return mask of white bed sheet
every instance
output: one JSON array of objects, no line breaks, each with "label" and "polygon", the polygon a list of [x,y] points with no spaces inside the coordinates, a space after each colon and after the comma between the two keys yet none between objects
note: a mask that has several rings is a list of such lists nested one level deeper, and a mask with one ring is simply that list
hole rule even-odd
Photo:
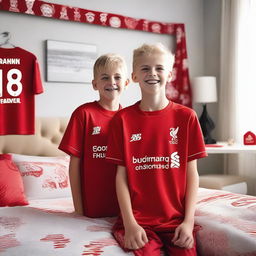
[{"label": "white bed sheet", "polygon": [[30,201],[30,206],[20,207],[6,207],[1,209],[0,214],[0,255],[7,256],[73,256],[84,255],[91,256],[100,255],[104,256],[125,255],[134,255],[130,253],[125,253],[121,250],[112,236],[110,230],[115,218],[109,218],[93,219],[75,215],[73,212],[72,198],[62,198],[60,199],[34,200]]},{"label": "white bed sheet", "polygon": [[240,194],[236,194],[221,190],[214,190],[199,188],[198,199],[196,210],[195,223],[201,226],[201,230],[197,233],[198,251],[201,256],[256,256],[256,197]]},{"label": "white bed sheet", "polygon": [[[49,199],[31,200],[29,206],[15,207],[4,207],[0,209],[0,255],[7,256],[86,256],[111,256],[134,255],[131,253],[125,253],[118,245],[110,233],[111,228],[116,218],[108,218],[94,219],[75,215],[71,198],[60,198],[56,199]],[[195,221],[201,228],[197,235],[198,252],[200,256],[256,256],[256,197],[241,195],[223,191],[203,189],[199,190]]]}]

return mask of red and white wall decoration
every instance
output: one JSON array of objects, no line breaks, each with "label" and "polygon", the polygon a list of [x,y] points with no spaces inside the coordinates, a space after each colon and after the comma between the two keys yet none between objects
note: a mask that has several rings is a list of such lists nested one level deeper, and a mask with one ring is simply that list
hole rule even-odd
[{"label": "red and white wall decoration", "polygon": [[27,14],[65,20],[112,27],[125,29],[138,30],[155,33],[174,35],[176,39],[176,44],[175,61],[172,81],[167,85],[166,92],[168,99],[186,106],[190,107],[192,106],[191,93],[188,68],[187,51],[186,47],[185,28],[184,24],[180,23],[165,23],[127,17],[117,14],[95,11],[74,7],[45,2],[40,0],[0,0],[0,10]]}]

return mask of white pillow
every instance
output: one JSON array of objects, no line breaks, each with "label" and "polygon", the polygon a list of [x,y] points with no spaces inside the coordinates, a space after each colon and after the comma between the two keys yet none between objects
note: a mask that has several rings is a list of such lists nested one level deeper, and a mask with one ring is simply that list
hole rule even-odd
[{"label": "white pillow", "polygon": [[28,199],[45,199],[52,198],[69,197],[71,196],[71,192],[69,180],[69,162],[70,158],[69,156],[51,157],[29,156],[27,155],[11,154],[13,162],[17,165],[21,173],[23,179],[25,194]]}]

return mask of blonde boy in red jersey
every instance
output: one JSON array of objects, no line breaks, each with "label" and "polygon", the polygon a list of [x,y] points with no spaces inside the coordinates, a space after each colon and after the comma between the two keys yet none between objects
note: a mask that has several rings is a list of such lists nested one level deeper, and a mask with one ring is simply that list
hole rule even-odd
[{"label": "blonde boy in red jersey", "polygon": [[171,71],[174,60],[173,56],[162,44],[150,45],[145,44],[134,51],[132,79],[139,84],[143,98],[135,104],[118,112],[111,122],[108,147],[106,159],[118,165],[117,171],[116,184],[117,193],[121,214],[113,229],[114,236],[122,247],[126,250],[133,250],[135,255],[142,255],[159,256],[163,246],[168,254],[181,256],[196,255],[196,249],[194,235],[194,216],[198,184],[197,164],[196,160],[206,156],[204,142],[196,113],[191,109],[167,100],[165,93],[165,85],[171,78]]},{"label": "blonde boy in red jersey", "polygon": [[105,155],[107,148],[107,139],[109,123],[113,116],[120,108],[120,96],[129,81],[127,77],[126,65],[124,59],[120,56],[116,54],[107,54],[98,58],[94,65],[94,78],[92,82],[94,90],[99,91],[99,101],[90,102],[79,106],[73,113],[61,142],[59,148],[71,156],[69,169],[72,194],[75,209],[76,213],[90,217],[94,217],[117,216],[119,209],[115,189],[116,166],[105,161]]}]

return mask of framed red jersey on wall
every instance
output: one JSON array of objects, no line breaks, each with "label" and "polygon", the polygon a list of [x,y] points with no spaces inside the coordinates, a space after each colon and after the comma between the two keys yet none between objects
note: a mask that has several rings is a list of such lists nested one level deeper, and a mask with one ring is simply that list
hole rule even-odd
[{"label": "framed red jersey on wall", "polygon": [[13,48],[0,48],[0,135],[15,134],[34,134],[35,130],[35,94],[39,94],[43,92],[43,88],[40,76],[40,69],[35,55],[19,47]]}]

